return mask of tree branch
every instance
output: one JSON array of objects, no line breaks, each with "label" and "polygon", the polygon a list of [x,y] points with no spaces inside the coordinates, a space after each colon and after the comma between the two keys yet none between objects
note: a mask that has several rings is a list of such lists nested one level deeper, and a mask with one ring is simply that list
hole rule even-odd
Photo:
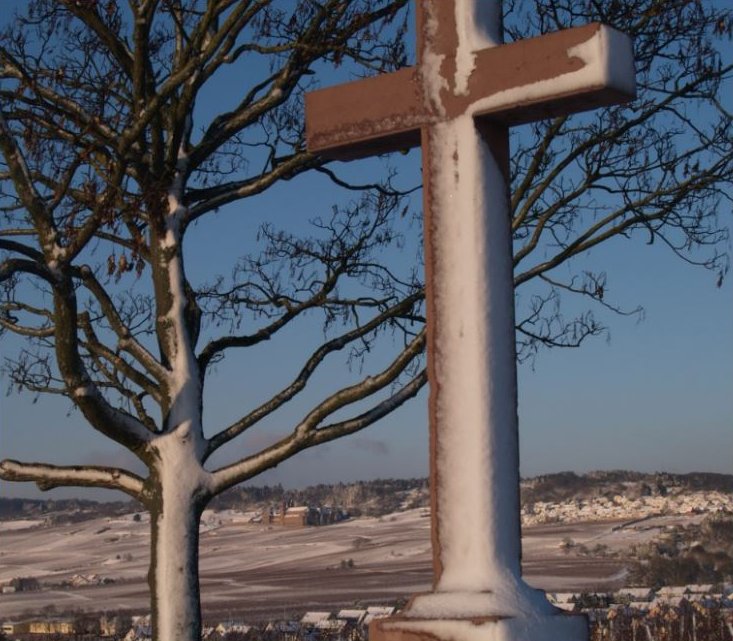
[{"label": "tree branch", "polygon": [[118,490],[122,491],[136,499],[142,500],[143,487],[143,480],[135,474],[118,468],[93,466],[60,466],[38,463],[29,463],[6,459],[0,462],[0,478],[7,481],[35,482],[39,489],[45,491],[58,487],[72,486],[81,487],[97,487]]},{"label": "tree branch", "polygon": [[323,161],[319,158],[305,151],[301,151],[276,164],[270,171],[265,172],[258,176],[239,181],[227,183],[207,189],[200,190],[194,189],[188,191],[186,196],[189,201],[197,203],[189,207],[186,218],[187,223],[192,222],[206,213],[216,209],[226,204],[261,193],[279,180],[289,179],[307,170],[317,166]]},{"label": "tree branch", "polygon": [[85,266],[79,269],[79,274],[85,286],[94,296],[113,330],[118,337],[119,347],[133,356],[159,384],[166,382],[169,377],[169,373],[143,345],[132,336],[129,329],[120,317],[117,309],[108,293],[94,275],[89,267]]},{"label": "tree branch", "polygon": [[427,381],[427,372],[423,370],[397,392],[368,411],[350,419],[324,426],[322,430],[316,429],[320,421],[345,406],[366,398],[394,381],[417,355],[423,351],[425,343],[424,329],[391,364],[378,375],[366,378],[358,384],[344,389],[326,399],[303,420],[290,435],[272,446],[258,453],[212,473],[213,488],[216,493],[254,476],[307,448],[365,428],[395,409],[418,392]]},{"label": "tree branch", "polygon": [[357,384],[345,388],[333,394],[324,400],[305,417],[296,428],[295,433],[308,434],[317,428],[324,419],[346,406],[354,403],[370,396],[393,382],[416,356],[424,350],[426,331],[424,327],[411,342],[385,370],[374,376],[369,376]]},{"label": "tree branch", "polygon": [[399,407],[405,402],[416,395],[428,381],[427,370],[423,369],[418,375],[392,395],[366,412],[352,418],[327,425],[316,430],[311,437],[312,445],[318,445],[361,430],[369,426],[386,416]]},{"label": "tree branch", "polygon": [[[413,306],[423,299],[424,293],[420,291],[408,297],[402,301],[381,313],[365,324],[323,344],[313,353],[295,379],[275,396],[227,428],[213,436],[210,440],[205,459],[224,444],[228,442],[265,417],[271,414],[302,391],[310,378],[317,368],[329,354],[341,350],[347,345],[376,330],[388,320],[409,312]],[[407,353],[403,351],[402,356]]]}]

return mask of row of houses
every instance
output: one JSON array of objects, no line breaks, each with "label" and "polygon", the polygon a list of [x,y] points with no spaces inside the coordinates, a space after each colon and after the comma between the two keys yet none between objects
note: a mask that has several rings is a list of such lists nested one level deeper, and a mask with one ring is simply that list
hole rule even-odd
[{"label": "row of houses", "polygon": [[111,616],[103,615],[99,617],[92,615],[79,614],[73,617],[60,616],[43,618],[39,617],[13,621],[4,621],[0,627],[0,631],[9,638],[15,638],[19,636],[46,635],[73,636],[95,634],[100,637],[122,637],[130,628],[134,619],[128,616]]},{"label": "row of houses", "polygon": [[713,606],[733,611],[733,585],[717,586],[710,584],[691,584],[683,586],[666,586],[655,589],[647,587],[624,588],[613,593],[558,592],[547,594],[548,598],[556,607],[569,611],[592,611],[626,608],[639,612],[649,612],[660,607],[684,607],[688,604],[699,603],[706,607]]},{"label": "row of houses", "polygon": [[[203,627],[201,641],[218,641],[235,638],[246,640],[251,639],[268,639],[280,641],[358,641],[366,639],[366,633],[369,623],[373,620],[390,616],[395,613],[395,606],[370,606],[363,609],[343,609],[336,612],[326,611],[308,611],[300,619],[271,622],[263,626],[249,625],[242,621],[233,620]],[[151,631],[149,616],[134,618],[132,626],[123,641],[150,641]]]},{"label": "row of houses", "polygon": [[733,513],[733,495],[716,491],[700,491],[661,496],[645,496],[633,498],[620,495],[609,497],[603,496],[580,499],[576,498],[558,502],[538,501],[523,505],[521,512],[523,526],[551,522],[563,522],[640,519],[661,514],[692,514]]},{"label": "row of houses", "polygon": [[76,633],[76,628],[74,623],[71,619],[61,618],[56,619],[38,619],[19,621],[7,621],[3,623],[0,629],[5,636],[32,634],[35,635],[71,635]]},{"label": "row of houses", "polygon": [[[371,621],[394,614],[395,608],[391,606],[371,606],[361,609],[343,609],[336,612],[326,611],[308,611],[300,619],[272,622],[262,626],[250,625],[243,621],[231,620],[205,626],[202,632],[202,641],[219,641],[235,639],[269,639],[281,641],[356,641],[366,638],[366,631]],[[70,617],[28,619],[21,621],[5,621],[0,629],[10,639],[32,637],[36,635],[56,635],[62,637],[76,636],[83,633],[79,628],[80,622]],[[99,638],[120,638],[126,641],[149,641],[152,636],[151,620],[149,614],[130,617],[101,617],[92,636]],[[120,629],[120,623],[126,619],[125,629]]]},{"label": "row of houses", "polygon": [[[29,592],[40,591],[43,587],[37,578],[33,577],[16,577],[4,584],[0,585],[0,594],[12,594],[22,592]],[[61,587],[80,587],[104,585],[114,582],[114,579],[94,574],[74,574],[71,578],[61,583]]]},{"label": "row of houses", "polygon": [[689,601],[683,597],[677,604],[658,604],[648,609],[638,609],[631,606],[614,605],[610,608],[597,610],[593,609],[584,610],[590,621],[590,641],[733,641],[733,607],[726,607],[723,602],[708,600]]}]

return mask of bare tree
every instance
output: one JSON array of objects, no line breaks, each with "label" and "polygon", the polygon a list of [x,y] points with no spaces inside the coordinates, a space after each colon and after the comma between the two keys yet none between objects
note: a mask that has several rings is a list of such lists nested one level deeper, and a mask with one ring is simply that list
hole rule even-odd
[{"label": "bare tree", "polygon": [[[4,157],[3,190],[5,223],[1,234],[2,327],[28,339],[28,348],[7,365],[12,382],[32,392],[61,394],[71,399],[93,428],[132,451],[150,470],[145,480],[126,470],[100,467],[67,467],[3,461],[2,478],[35,481],[44,489],[65,485],[105,487],[124,491],[142,502],[152,514],[151,586],[154,638],[185,640],[201,636],[197,559],[199,517],[209,498],[307,448],[363,428],[412,397],[425,382],[425,373],[409,368],[423,349],[423,330],[404,328],[405,346],[383,370],[324,398],[305,414],[289,435],[263,451],[216,470],[203,467],[212,454],[299,394],[329,355],[361,341],[369,342],[386,324],[413,321],[421,300],[420,283],[401,283],[371,258],[374,252],[391,241],[388,222],[400,196],[377,191],[323,223],[321,240],[295,238],[268,228],[262,232],[268,244],[261,256],[242,259],[232,286],[222,282],[195,292],[185,272],[184,238],[191,225],[222,206],[251,196],[322,163],[302,148],[302,93],[317,62],[351,63],[376,73],[403,64],[401,9],[406,2],[313,2],[167,1],[113,2],[38,0],[3,33],[0,144]],[[241,419],[205,438],[202,422],[202,395],[207,369],[228,350],[257,346],[311,310],[320,310],[328,324],[342,319],[352,325],[318,346],[294,379],[258,408],[243,408]],[[195,103],[218,74],[235,68],[244,57],[255,59],[247,74],[257,79],[243,92],[234,108],[204,123],[195,123]],[[219,320],[252,311],[245,331],[202,332],[207,315]],[[387,388],[388,394],[350,417],[329,421],[334,413]],[[348,281],[378,285],[373,296],[350,298]],[[129,293],[135,277],[148,282]],[[405,373],[401,383],[389,393],[390,385]]]},{"label": "bare tree", "polygon": [[[151,513],[152,545],[149,578],[155,639],[199,638],[198,522],[210,498],[307,448],[364,429],[406,402],[425,385],[423,288],[419,271],[402,272],[382,258],[400,240],[399,223],[408,205],[388,177],[381,184],[347,185],[333,166],[303,149],[302,95],[323,67],[347,65],[359,73],[377,73],[405,65],[406,1],[134,0],[35,0],[1,33],[0,124],[2,227],[0,231],[0,328],[25,340],[24,349],[5,362],[11,385],[33,394],[59,394],[71,400],[94,429],[133,452],[148,468],[146,479],[123,469],[90,466],[70,467],[6,460],[0,463],[0,478],[36,482],[41,489],[85,485],[120,490],[141,501]],[[605,274],[582,274],[568,282],[557,276],[557,267],[612,237],[642,235],[650,242],[663,242],[686,260],[725,273],[725,229],[717,224],[716,211],[729,197],[733,152],[730,115],[720,99],[721,87],[733,70],[719,58],[720,40],[731,35],[731,12],[705,2],[644,0],[507,2],[506,26],[509,40],[598,18],[636,36],[640,93],[636,103],[591,115],[542,122],[517,135],[513,172],[516,285],[537,284],[517,326],[520,355],[530,356],[541,346],[574,346],[604,330],[590,311],[565,320],[557,303],[561,294],[574,294],[621,312],[607,300]],[[313,237],[299,237],[265,225],[260,232],[261,251],[240,258],[230,277],[194,287],[185,267],[184,240],[191,225],[311,169],[362,195],[317,222]],[[241,407],[241,416],[227,426],[202,425],[203,389],[214,364],[226,355],[281,337],[284,329],[316,319],[324,325],[324,341],[313,349],[294,378],[258,407]],[[273,445],[220,468],[209,457],[310,389],[315,373],[337,352],[362,361],[364,374],[351,384],[325,394]],[[246,64],[248,83],[231,109],[210,117],[196,108],[217,78]],[[369,359],[374,344],[383,339],[394,348],[390,362],[377,365]]]}]

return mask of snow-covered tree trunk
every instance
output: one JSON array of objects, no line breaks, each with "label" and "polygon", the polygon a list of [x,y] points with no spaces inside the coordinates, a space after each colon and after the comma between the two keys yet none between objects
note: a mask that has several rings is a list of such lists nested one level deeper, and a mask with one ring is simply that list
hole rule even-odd
[{"label": "snow-covered tree trunk", "polygon": [[199,524],[201,514],[210,497],[206,485],[207,473],[201,468],[193,443],[197,439],[191,438],[190,421],[160,439],[154,444],[158,460],[153,478],[155,483],[149,505],[151,522],[151,556],[149,574],[153,636],[154,641],[200,641],[201,625],[198,566]]},{"label": "snow-covered tree trunk", "polygon": [[152,605],[151,609],[154,641],[200,641],[201,621],[198,570],[199,524],[202,511],[211,497],[210,476],[202,467],[206,446],[201,422],[202,396],[201,376],[194,353],[200,313],[189,297],[183,262],[183,234],[180,223],[187,210],[181,205],[186,157],[181,157],[179,170],[168,192],[167,211],[162,217],[163,225],[151,231],[153,281],[156,290],[157,316],[156,330],[162,359],[167,365],[166,384],[163,391],[163,430],[150,445],[149,507],[151,518],[151,561],[149,575]]}]

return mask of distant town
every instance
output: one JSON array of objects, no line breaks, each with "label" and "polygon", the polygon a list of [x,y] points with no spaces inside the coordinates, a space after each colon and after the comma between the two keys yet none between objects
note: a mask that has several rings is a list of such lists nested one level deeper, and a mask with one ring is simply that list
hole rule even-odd
[{"label": "distant town", "polygon": [[[201,559],[206,641],[359,641],[367,639],[369,621],[398,612],[416,585],[430,582],[430,495],[427,479],[397,479],[291,489],[240,487],[222,496],[204,512],[201,525]],[[733,641],[733,476],[641,474],[621,471],[579,475],[567,472],[522,481],[522,513],[525,575],[530,584],[543,588],[556,608],[585,614],[590,619],[593,641]],[[151,638],[146,581],[149,516],[134,502],[98,503],[89,501],[0,499],[0,640],[109,640],[144,641]]]},{"label": "distant town", "polygon": [[542,501],[526,504],[522,507],[522,524],[527,525],[556,522],[576,522],[581,521],[641,519],[666,514],[698,514],[733,513],[733,494],[727,494],[717,491],[701,491],[670,495],[644,496],[637,498],[632,498],[619,494],[610,497],[604,496],[582,499],[570,499],[560,502]]}]

